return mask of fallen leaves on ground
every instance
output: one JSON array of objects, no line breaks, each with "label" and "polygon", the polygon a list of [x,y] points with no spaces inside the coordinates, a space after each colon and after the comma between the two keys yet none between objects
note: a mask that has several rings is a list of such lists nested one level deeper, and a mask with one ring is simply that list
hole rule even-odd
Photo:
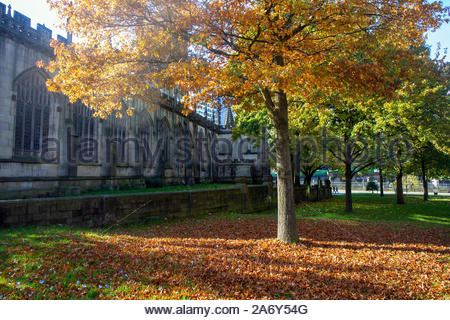
[{"label": "fallen leaves on ground", "polygon": [[275,241],[276,221],[274,217],[248,217],[237,218],[218,217],[152,224],[135,229],[131,227],[103,235],[97,232],[61,230],[57,232],[41,228],[39,232],[17,234],[1,241],[7,241],[7,249],[0,270],[0,298],[11,299],[99,298],[106,299],[448,299],[450,295],[449,282],[449,247],[448,228],[420,228],[412,224],[303,219],[299,220],[300,243],[291,245]]}]

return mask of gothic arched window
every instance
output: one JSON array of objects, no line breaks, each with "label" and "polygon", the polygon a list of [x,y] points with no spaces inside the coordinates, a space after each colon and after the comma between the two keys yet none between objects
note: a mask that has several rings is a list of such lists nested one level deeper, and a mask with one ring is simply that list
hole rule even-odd
[{"label": "gothic arched window", "polygon": [[[175,144],[176,147],[177,145],[177,150],[175,153],[175,157],[176,161],[174,161],[175,171],[178,176],[179,177],[183,177],[184,173],[184,163],[180,160],[185,160],[186,158],[184,153],[183,153],[183,149],[188,147],[189,147],[189,143],[190,142],[186,141],[185,131],[182,125],[179,123],[176,127],[175,132],[176,139]],[[179,146],[183,146],[182,150],[178,150]]]},{"label": "gothic arched window", "polygon": [[160,140],[162,144],[161,146],[162,150],[162,154],[164,158],[165,163],[169,163],[170,159],[170,128],[167,120],[163,119],[161,122],[160,130],[159,135],[160,133]]},{"label": "gothic arched window", "polygon": [[203,164],[204,164],[205,158],[205,139],[203,131],[200,130],[198,133],[197,138],[197,146],[198,158],[201,172],[202,171],[206,171],[206,170]]},{"label": "gothic arched window", "polygon": [[82,149],[86,156],[91,157],[94,153],[95,149],[96,129],[95,131],[97,121],[93,114],[93,110],[87,107],[80,102],[75,102],[77,103],[72,104],[72,119],[74,130],[74,134],[80,138],[80,142],[82,145]]},{"label": "gothic arched window", "polygon": [[152,144],[152,129],[153,127],[151,119],[148,118],[144,116],[140,121],[138,129],[138,137],[140,140],[142,145],[146,151],[144,153],[144,161],[148,161],[148,151],[153,151],[151,150]]},{"label": "gothic arched window", "polygon": [[18,156],[26,156],[37,157],[41,153],[43,145],[48,137],[49,133],[50,111],[51,95],[47,90],[45,82],[45,78],[36,71],[25,74],[20,78],[16,84],[17,99],[16,108],[15,133],[14,150],[14,154]]},{"label": "gothic arched window", "polygon": [[129,160],[127,160],[127,155],[125,141],[127,138],[127,131],[126,124],[124,119],[113,117],[109,117],[109,125],[111,130],[111,134],[112,142],[116,145],[117,155],[117,160],[122,163],[124,163]]}]

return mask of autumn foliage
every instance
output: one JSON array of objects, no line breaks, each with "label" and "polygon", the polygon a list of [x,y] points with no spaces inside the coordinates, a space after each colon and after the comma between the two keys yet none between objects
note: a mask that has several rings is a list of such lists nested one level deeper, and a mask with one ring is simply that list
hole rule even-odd
[{"label": "autumn foliage", "polygon": [[53,41],[56,57],[46,68],[57,74],[50,84],[51,89],[62,91],[74,101],[78,99],[103,114],[122,109],[124,101],[130,98],[139,98],[150,102],[153,95],[152,87],[177,86],[186,92],[185,106],[188,110],[200,102],[214,104],[214,97],[231,98],[220,101],[232,105],[250,96],[261,101],[265,99],[262,89],[272,94],[281,91],[289,95],[301,95],[304,99],[315,90],[327,90],[351,84],[357,86],[359,90],[392,90],[390,86],[400,74],[400,70],[387,70],[395,62],[408,61],[407,48],[422,45],[424,32],[438,27],[449,12],[438,3],[430,4],[423,0],[381,1],[356,0],[346,1],[291,1],[215,0],[211,1],[179,0],[135,0],[131,1],[105,0],[49,0],[50,5],[63,17],[68,19],[66,26],[79,40],[69,46]]}]

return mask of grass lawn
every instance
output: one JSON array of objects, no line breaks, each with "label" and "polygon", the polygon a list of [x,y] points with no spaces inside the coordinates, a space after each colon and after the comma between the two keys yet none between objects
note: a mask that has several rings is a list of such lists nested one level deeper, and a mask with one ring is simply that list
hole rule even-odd
[{"label": "grass lawn", "polygon": [[297,208],[297,217],[302,218],[341,219],[345,219],[361,221],[377,221],[415,223],[418,222],[425,226],[443,226],[450,227],[450,197],[440,196],[431,196],[429,203],[424,203],[421,196],[407,196],[405,205],[397,205],[395,195],[388,195],[384,197],[375,194],[373,195],[353,195],[354,202],[353,207],[353,213],[349,214],[344,212],[344,196],[334,196],[333,200],[329,201],[314,203],[307,203]]},{"label": "grass lawn", "polygon": [[407,197],[407,205],[396,206],[394,197],[354,196],[355,214],[344,214],[344,197],[337,197],[327,202],[302,204],[298,206],[300,242],[294,246],[276,242],[276,216],[272,213],[245,215],[227,213],[187,219],[161,220],[108,229],[93,230],[65,227],[32,227],[0,230],[0,299],[450,299],[450,275],[449,271],[450,253],[450,199],[434,198],[428,203],[421,202],[419,197]]}]

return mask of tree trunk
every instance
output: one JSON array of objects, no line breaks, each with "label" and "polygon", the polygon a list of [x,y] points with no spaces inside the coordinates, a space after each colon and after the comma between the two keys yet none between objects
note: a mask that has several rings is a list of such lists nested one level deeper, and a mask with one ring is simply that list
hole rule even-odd
[{"label": "tree trunk", "polygon": [[273,102],[266,91],[265,95],[266,103],[270,103],[272,118],[275,130],[277,136],[276,145],[277,171],[278,183],[277,187],[278,191],[278,229],[277,236],[278,240],[288,243],[295,243],[299,241],[295,209],[294,190],[290,151],[288,120],[288,107],[287,98],[285,93],[277,93],[278,108],[273,108]]},{"label": "tree trunk", "polygon": [[383,185],[384,181],[382,169],[378,169],[381,171],[379,171],[380,183],[380,196],[383,197],[384,197],[384,189]]},{"label": "tree trunk", "polygon": [[296,187],[300,187],[301,186],[300,179],[300,174],[296,173],[295,178],[294,184]]},{"label": "tree trunk", "polygon": [[299,145],[297,142],[296,146],[296,150],[294,155],[293,156],[293,162],[294,180],[294,184],[295,186],[299,186],[301,185],[300,180],[300,174],[301,170],[300,165],[301,158],[300,160]]},{"label": "tree trunk", "polygon": [[351,212],[353,211],[352,202],[352,187],[351,189],[352,176],[351,163],[345,163],[345,176],[346,180],[345,185],[346,190],[345,197],[346,207],[345,211],[347,212]]},{"label": "tree trunk", "polygon": [[402,167],[401,166],[396,175],[396,188],[397,204],[403,204],[406,202],[404,201],[403,186],[402,182],[403,174]]},{"label": "tree trunk", "polygon": [[291,161],[293,180],[294,186],[300,186],[300,176],[298,170],[298,164],[296,160],[296,155],[291,155]]},{"label": "tree trunk", "polygon": [[421,162],[422,179],[423,185],[423,199],[424,201],[428,201],[428,183],[426,178],[426,174],[425,161],[423,154],[422,153]]},{"label": "tree trunk", "polygon": [[403,204],[405,203],[403,191],[403,185],[402,181],[403,175],[403,169],[401,161],[401,156],[402,152],[401,149],[398,149],[396,155],[397,159],[398,168],[396,176],[396,188],[397,204]]},{"label": "tree trunk", "polygon": [[304,176],[304,185],[307,187],[306,192],[306,198],[308,201],[312,199],[310,199],[311,191],[311,184],[312,176],[310,175],[308,175],[303,172]]},{"label": "tree trunk", "polygon": [[309,188],[311,185],[312,175],[305,175],[304,180],[304,185],[307,185]]}]

